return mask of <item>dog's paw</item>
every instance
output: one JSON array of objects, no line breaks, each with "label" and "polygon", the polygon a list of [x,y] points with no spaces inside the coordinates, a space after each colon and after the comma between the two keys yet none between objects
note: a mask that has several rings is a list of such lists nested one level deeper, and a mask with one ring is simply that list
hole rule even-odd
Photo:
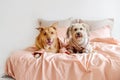
[{"label": "dog's paw", "polygon": [[33,54],[35,58],[39,58],[45,51],[46,50],[42,49],[38,51],[35,51]]},{"label": "dog's paw", "polygon": [[71,54],[70,53],[67,49],[63,47],[64,48],[62,48],[58,51],[61,53]]},{"label": "dog's paw", "polygon": [[71,54],[72,53],[68,51],[64,52],[67,54]]},{"label": "dog's paw", "polygon": [[36,58],[38,58],[42,55],[40,54],[35,54],[34,57]]},{"label": "dog's paw", "polygon": [[41,55],[42,54],[38,52],[34,52],[34,56],[35,58],[39,58]]},{"label": "dog's paw", "polygon": [[67,53],[69,54],[73,54],[75,52],[72,50],[68,50]]}]

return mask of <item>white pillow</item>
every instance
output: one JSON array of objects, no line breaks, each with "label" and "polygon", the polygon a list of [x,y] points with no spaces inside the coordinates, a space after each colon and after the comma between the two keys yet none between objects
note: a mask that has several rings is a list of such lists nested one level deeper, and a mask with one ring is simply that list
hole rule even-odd
[{"label": "white pillow", "polygon": [[112,30],[114,22],[114,19],[110,18],[106,19],[100,20],[84,20],[84,22],[88,24],[89,26],[90,24],[91,30],[95,30],[107,25],[110,26],[111,30]]},{"label": "white pillow", "polygon": [[56,22],[58,22],[58,27],[69,27],[72,21],[72,18],[67,18],[69,19],[59,20],[48,20],[42,19],[38,19],[42,27],[43,26],[49,26]]},{"label": "white pillow", "polygon": [[48,26],[52,25],[53,23],[58,22],[58,23],[57,31],[59,39],[64,42],[65,41],[67,28],[71,25],[72,21],[72,18],[67,18],[69,19],[59,20],[51,20],[39,19],[39,21],[40,25],[45,27]]},{"label": "white pillow", "polygon": [[74,19],[75,22],[76,20],[80,22],[83,22],[89,25],[90,26],[90,30],[93,31],[102,27],[106,26],[106,25],[110,26],[111,30],[112,30],[114,22],[114,19],[112,18],[106,18],[108,19],[96,20],[90,20],[78,19]]},{"label": "white pillow", "polygon": [[102,38],[111,37],[112,30],[114,22],[114,19],[108,18],[109,19],[97,20],[90,20],[78,19],[74,19],[73,22],[77,22],[82,23],[80,22],[88,24],[90,26],[89,30],[90,28],[90,39],[97,38]]}]

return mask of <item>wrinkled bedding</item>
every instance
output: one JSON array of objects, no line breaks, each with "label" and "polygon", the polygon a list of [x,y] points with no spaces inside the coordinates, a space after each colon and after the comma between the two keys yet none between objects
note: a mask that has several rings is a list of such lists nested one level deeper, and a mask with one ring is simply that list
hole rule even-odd
[{"label": "wrinkled bedding", "polygon": [[91,40],[90,44],[91,44],[93,48],[93,52],[86,54],[88,53],[78,54],[73,54],[69,55],[64,53],[60,53],[56,54],[52,53],[43,53],[40,58],[36,59],[33,55],[34,49],[35,51],[34,47],[31,47],[25,50],[16,51],[10,56],[9,57],[6,62],[6,68],[5,70],[6,74],[10,75],[11,76],[17,80],[120,80],[120,42],[113,38],[96,38],[92,40]]}]

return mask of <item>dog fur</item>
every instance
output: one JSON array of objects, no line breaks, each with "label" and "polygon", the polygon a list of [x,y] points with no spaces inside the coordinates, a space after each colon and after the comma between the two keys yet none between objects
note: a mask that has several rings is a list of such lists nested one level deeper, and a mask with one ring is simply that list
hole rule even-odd
[{"label": "dog fur", "polygon": [[68,44],[66,48],[70,53],[79,53],[88,52],[88,49],[87,49],[89,42],[89,26],[87,24],[83,23],[75,23],[71,24],[71,25],[67,30],[67,38],[69,38],[69,40]]},{"label": "dog fur", "polygon": [[39,34],[36,38],[35,44],[37,48],[37,50],[42,50],[43,49],[47,52],[51,52],[55,53],[59,52],[60,46],[59,40],[57,36],[57,24],[59,23],[53,23],[52,25],[45,27],[40,26],[40,27],[36,29],[39,30]]}]

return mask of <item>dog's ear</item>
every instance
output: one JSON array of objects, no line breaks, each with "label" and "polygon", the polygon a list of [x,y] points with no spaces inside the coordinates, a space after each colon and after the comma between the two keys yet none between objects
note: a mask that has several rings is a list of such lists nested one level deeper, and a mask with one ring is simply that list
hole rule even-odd
[{"label": "dog's ear", "polygon": [[51,27],[56,30],[57,25],[58,27],[58,22],[56,22],[52,24]]},{"label": "dog's ear", "polygon": [[37,30],[42,31],[44,30],[44,27],[40,27],[36,28]]},{"label": "dog's ear", "polygon": [[90,26],[88,24],[82,23],[81,23],[84,28],[85,26],[88,36],[90,35]]},{"label": "dog's ear", "polygon": [[40,27],[37,28],[36,29],[40,31],[43,31],[44,27],[42,27],[41,28],[41,24],[42,24],[40,19],[38,19],[38,24]]},{"label": "dog's ear", "polygon": [[70,25],[72,26],[68,27],[67,32],[66,31],[67,38],[70,38],[72,33],[71,34],[72,28],[74,26]]},{"label": "dog's ear", "polygon": [[38,25],[41,26],[41,24],[42,24],[40,19],[38,19]]},{"label": "dog's ear", "polygon": [[76,19],[71,22],[73,23],[83,23],[85,22],[81,19]]}]

